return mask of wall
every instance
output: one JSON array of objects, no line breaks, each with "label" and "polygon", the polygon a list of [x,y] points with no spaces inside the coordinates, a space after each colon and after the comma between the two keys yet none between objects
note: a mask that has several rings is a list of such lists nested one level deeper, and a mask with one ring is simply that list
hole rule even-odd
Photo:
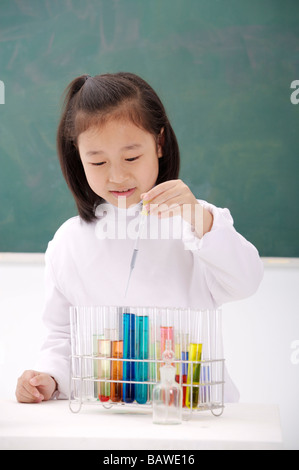
[{"label": "wall", "polygon": [[5,104],[0,107],[0,153],[2,161],[0,176],[0,252],[44,252],[50,238],[62,222],[76,213],[72,197],[62,177],[56,153],[55,140],[63,90],[76,76],[87,73],[92,75],[123,70],[136,73],[149,82],[161,97],[178,139],[182,156],[181,177],[197,197],[231,210],[237,230],[257,247],[262,256],[299,257],[299,217],[299,187],[297,177],[299,170],[298,147],[298,90],[290,87],[299,77],[298,43],[299,6],[295,0],[187,0],[122,0],[25,0],[19,1],[1,0],[0,31],[0,79],[5,85]]},{"label": "wall", "polygon": [[[299,260],[285,259],[264,259],[265,267],[264,279],[257,293],[249,299],[225,305],[223,309],[223,326],[225,354],[229,370],[241,393],[241,401],[249,403],[279,403],[285,444],[287,448],[299,449],[299,362],[299,355],[292,347],[292,343],[299,340]],[[26,369],[34,367],[36,353],[42,343],[45,331],[41,321],[44,294],[43,275],[44,270],[43,255],[10,255],[0,254],[0,312],[1,318],[0,341],[0,366],[1,388],[0,396],[14,399],[14,393],[17,377]]]},{"label": "wall", "polygon": [[[229,370],[237,385],[241,394],[241,401],[249,403],[278,403],[280,408],[282,428],[285,442],[288,447],[299,449],[299,302],[299,260],[283,260],[275,259],[272,265],[271,260],[265,260],[265,272],[263,281],[257,293],[248,299],[228,304],[223,306],[223,328],[225,348],[225,357]],[[292,348],[297,341],[296,349]]]}]

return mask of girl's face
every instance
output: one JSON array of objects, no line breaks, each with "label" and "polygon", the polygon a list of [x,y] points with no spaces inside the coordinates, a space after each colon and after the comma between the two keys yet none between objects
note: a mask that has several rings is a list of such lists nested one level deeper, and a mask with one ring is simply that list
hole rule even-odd
[{"label": "girl's face", "polygon": [[159,167],[158,160],[162,155],[162,146],[156,142],[152,134],[138,127],[128,120],[109,119],[104,125],[97,127],[91,127],[78,136],[78,148],[88,183],[95,193],[111,204],[118,206],[120,196],[124,198],[127,208],[141,201],[140,195],[148,191],[154,186],[158,176]]}]

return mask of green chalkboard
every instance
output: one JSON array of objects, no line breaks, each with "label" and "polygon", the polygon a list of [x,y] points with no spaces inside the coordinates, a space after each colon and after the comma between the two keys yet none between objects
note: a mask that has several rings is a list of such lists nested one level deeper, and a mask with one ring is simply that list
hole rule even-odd
[{"label": "green chalkboard", "polygon": [[299,78],[299,2],[286,0],[21,0],[0,0],[0,78],[5,100],[0,102],[0,252],[44,252],[50,239],[63,221],[76,214],[75,205],[61,175],[56,153],[55,137],[63,90],[74,77],[83,73],[96,74],[124,70],[139,74],[155,88],[165,105],[179,141],[182,157],[181,178],[189,185],[196,196],[231,210],[237,230],[256,245],[262,256],[299,257],[299,154],[299,106],[291,102],[291,83]]}]

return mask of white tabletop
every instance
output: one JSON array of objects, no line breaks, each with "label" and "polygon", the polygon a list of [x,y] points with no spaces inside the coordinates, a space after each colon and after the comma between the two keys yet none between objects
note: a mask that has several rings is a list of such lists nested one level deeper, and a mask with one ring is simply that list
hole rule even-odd
[{"label": "white tabletop", "polygon": [[136,449],[164,450],[231,449],[283,449],[278,406],[274,405],[242,404],[227,404],[221,417],[214,417],[209,410],[193,413],[191,419],[178,425],[161,425],[153,424],[151,410],[132,408],[124,406],[116,406],[107,411],[100,405],[84,405],[78,414],[74,414],[69,410],[68,401],[51,401],[38,404],[21,404],[11,400],[0,400],[0,449],[87,449],[124,450]]}]

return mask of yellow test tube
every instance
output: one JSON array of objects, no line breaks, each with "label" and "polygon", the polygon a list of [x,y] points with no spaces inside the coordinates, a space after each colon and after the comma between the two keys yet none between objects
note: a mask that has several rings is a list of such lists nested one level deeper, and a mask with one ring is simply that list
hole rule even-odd
[{"label": "yellow test tube", "polygon": [[196,408],[198,404],[199,395],[200,373],[200,363],[197,361],[201,361],[202,345],[201,343],[189,343],[189,361],[188,366],[186,398],[186,406],[189,408]]}]

